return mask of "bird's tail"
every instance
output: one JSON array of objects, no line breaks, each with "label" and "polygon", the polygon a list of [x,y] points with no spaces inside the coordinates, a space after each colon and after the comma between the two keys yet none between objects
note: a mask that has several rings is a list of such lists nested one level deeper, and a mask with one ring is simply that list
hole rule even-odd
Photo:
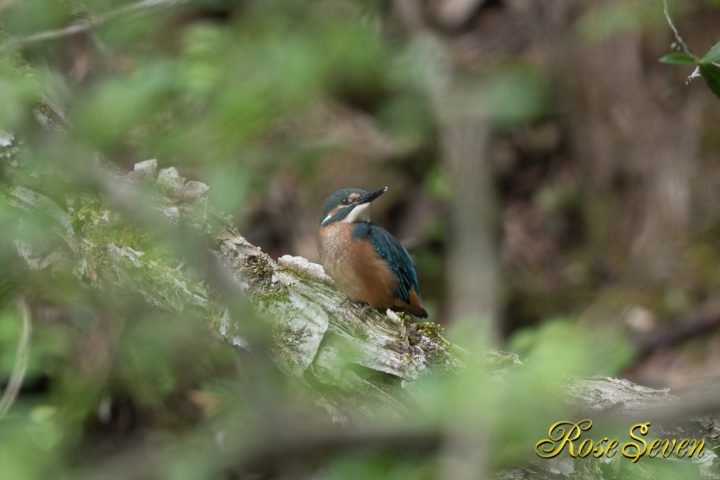
[{"label": "bird's tail", "polygon": [[427,318],[428,314],[426,310],[422,307],[417,305],[408,304],[404,309],[409,313],[417,317],[422,318]]}]

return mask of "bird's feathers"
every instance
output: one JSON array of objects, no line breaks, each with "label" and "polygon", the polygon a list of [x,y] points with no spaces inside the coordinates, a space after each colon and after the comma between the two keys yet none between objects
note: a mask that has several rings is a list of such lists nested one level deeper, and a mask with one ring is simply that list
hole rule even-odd
[{"label": "bird's feathers", "polygon": [[406,302],[410,302],[410,292],[413,287],[418,297],[420,293],[417,276],[411,257],[407,250],[385,229],[371,222],[358,222],[355,226],[352,235],[355,238],[369,241],[373,248],[393,272],[397,280],[397,287],[396,296]]}]

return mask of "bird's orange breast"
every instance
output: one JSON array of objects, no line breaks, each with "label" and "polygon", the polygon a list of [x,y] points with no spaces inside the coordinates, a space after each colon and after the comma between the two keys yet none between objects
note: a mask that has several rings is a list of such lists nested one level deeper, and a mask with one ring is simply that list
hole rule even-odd
[{"label": "bird's orange breast", "polygon": [[354,226],[350,224],[337,222],[320,228],[319,237],[319,250],[321,261],[328,274],[333,278],[338,288],[350,298],[367,303],[375,307],[384,308],[399,306],[395,295],[397,281],[392,271],[372,247],[370,243],[363,239],[353,238],[352,233]]}]

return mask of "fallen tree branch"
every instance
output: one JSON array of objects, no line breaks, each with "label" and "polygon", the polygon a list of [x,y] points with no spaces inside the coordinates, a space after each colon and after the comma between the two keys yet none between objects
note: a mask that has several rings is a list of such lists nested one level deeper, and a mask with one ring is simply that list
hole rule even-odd
[{"label": "fallen tree branch", "polygon": [[[156,161],[140,162],[129,176],[98,181],[110,204],[85,205],[77,199],[68,211],[40,193],[18,186],[11,191],[11,204],[25,210],[41,210],[60,224],[68,251],[41,252],[20,238],[17,243],[20,254],[32,269],[50,268],[56,260],[77,262],[76,273],[85,281],[102,288],[104,282],[142,295],[149,304],[178,313],[192,309],[233,345],[243,347],[253,335],[239,310],[218,302],[218,298],[248,299],[257,313],[271,324],[271,348],[274,359],[283,371],[297,377],[313,377],[317,382],[348,391],[348,401],[327,407],[344,423],[370,411],[356,408],[358,402],[380,402],[402,413],[407,408],[392,392],[393,388],[431,372],[452,371],[472,356],[450,345],[442,336],[442,328],[432,323],[418,324],[391,312],[363,311],[337,291],[321,268],[300,257],[282,257],[277,263],[227,225],[212,225],[207,212],[207,186],[198,182],[187,182],[173,167],[157,171]],[[156,225],[169,225],[165,235],[181,240],[180,256],[202,253],[211,247],[211,254],[226,266],[217,270],[211,257],[204,255],[195,271],[204,273],[206,281],[199,281],[188,272],[152,258],[109,233],[117,223],[134,217],[142,228],[151,229]],[[514,364],[516,356],[498,354],[487,359],[494,364]],[[142,196],[145,190],[161,192],[157,197]],[[192,240],[209,232],[210,242]],[[82,225],[83,231],[76,231],[72,225]],[[147,209],[148,202],[154,202],[155,209]],[[361,399],[350,396],[362,391]]]},{"label": "fallen tree branch", "polygon": [[670,325],[656,329],[650,333],[639,336],[636,342],[636,361],[639,362],[660,350],[672,347],[695,337],[704,335],[715,329],[720,328],[720,303],[715,302],[698,311],[684,315],[674,320]]}]

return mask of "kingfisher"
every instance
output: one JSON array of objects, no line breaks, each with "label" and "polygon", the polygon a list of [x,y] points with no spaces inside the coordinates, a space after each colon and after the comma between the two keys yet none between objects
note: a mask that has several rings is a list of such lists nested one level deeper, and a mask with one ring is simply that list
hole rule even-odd
[{"label": "kingfisher", "polygon": [[421,318],[428,316],[422,304],[417,276],[410,253],[388,231],[370,220],[369,209],[370,203],[387,191],[387,186],[373,191],[354,188],[344,188],[333,193],[324,201],[318,236],[321,263],[341,291],[353,300],[365,303],[373,307],[385,309],[389,308],[404,311]]}]

